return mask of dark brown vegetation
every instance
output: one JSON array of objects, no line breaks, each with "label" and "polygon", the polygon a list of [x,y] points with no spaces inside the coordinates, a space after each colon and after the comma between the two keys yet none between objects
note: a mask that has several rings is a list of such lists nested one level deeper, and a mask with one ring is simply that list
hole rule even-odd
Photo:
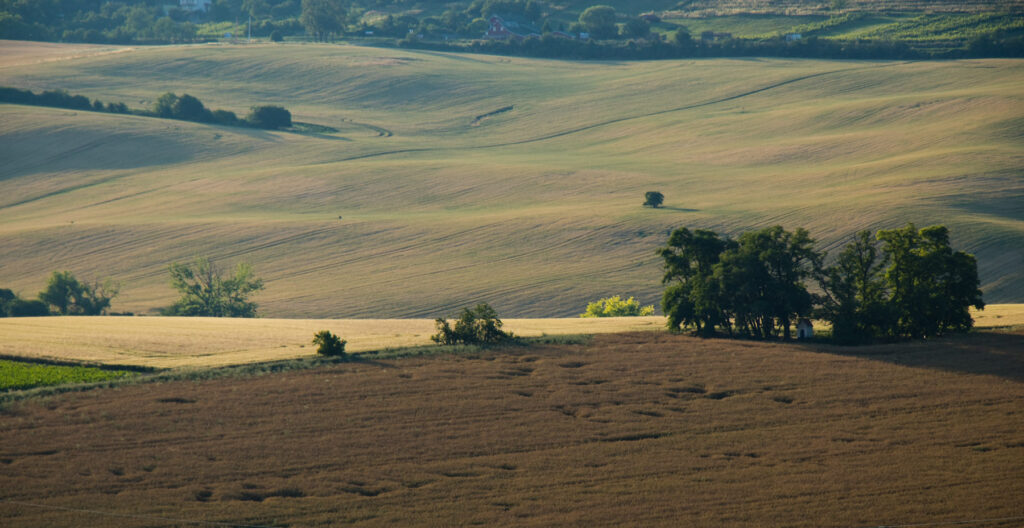
[{"label": "dark brown vegetation", "polygon": [[506,525],[525,526],[860,526],[1017,517],[983,526],[1019,526],[1024,488],[1024,335],[984,334],[908,344],[843,349],[824,346],[699,339],[658,333],[598,337],[590,344],[498,349],[471,357],[450,356],[341,364],[335,367],[250,378],[147,384],[28,401],[5,408],[0,418],[0,517],[4,526],[187,526],[182,520],[280,526]]}]

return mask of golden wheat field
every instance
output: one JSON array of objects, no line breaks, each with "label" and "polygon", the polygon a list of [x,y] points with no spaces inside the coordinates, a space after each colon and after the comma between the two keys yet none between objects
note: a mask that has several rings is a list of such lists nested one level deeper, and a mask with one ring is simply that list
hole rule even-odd
[{"label": "golden wheat field", "polygon": [[1021,526],[1024,489],[1024,359],[1020,334],[987,333],[908,344],[846,348],[815,345],[696,339],[662,332],[599,336],[587,345],[516,347],[472,354],[360,362],[264,376],[145,384],[67,394],[5,406],[0,414],[0,516],[5,527],[147,527],[210,524],[257,526],[554,526],[831,527],[953,525],[977,519],[1002,519],[962,525],[988,528]]},{"label": "golden wheat field", "polygon": [[[283,104],[297,121],[335,128],[333,133],[271,132],[148,118],[0,104],[0,284],[31,298],[53,270],[69,270],[83,278],[113,277],[123,285],[113,309],[147,314],[175,300],[166,274],[169,263],[207,255],[227,265],[249,260],[268,286],[258,297],[264,316],[296,318],[433,318],[485,300],[506,317],[571,317],[600,296],[634,295],[647,305],[660,297],[660,263],[653,251],[680,225],[736,233],[772,224],[809,229],[821,248],[834,251],[858,230],[944,223],[951,228],[954,246],[976,254],[987,302],[1019,302],[1024,296],[1024,180],[1021,175],[1024,60],[901,62],[735,59],[628,62],[574,62],[325,45],[207,45],[119,48],[117,53],[0,42],[0,85],[36,90],[57,89],[145,109],[163,92],[192,93],[210,107],[245,114],[252,104]],[[663,191],[666,206],[655,210],[640,205],[646,190]]]},{"label": "golden wheat field", "polygon": [[[433,344],[429,337],[436,332],[433,319],[324,320],[197,318],[173,317],[42,317],[38,318],[0,318],[0,355],[30,358],[162,368],[203,368],[316,356],[316,347],[311,344],[312,335],[319,330],[328,330],[347,340],[346,351],[356,353]],[[515,319],[504,320],[504,329],[522,337],[569,335],[588,335],[634,331],[664,331],[665,319],[659,316],[646,317]],[[1024,305],[990,305],[983,311],[973,311],[977,327],[982,329],[1024,327]]]},{"label": "golden wheat field", "polygon": [[[165,317],[42,317],[0,319],[0,332],[5,338],[0,344],[0,354],[21,357],[164,368],[221,366],[315,356],[317,348],[310,343],[314,332],[328,330],[347,340],[346,352],[363,352],[433,344],[429,337],[436,332],[434,321],[426,319],[334,320],[246,319]],[[664,317],[619,317],[615,318],[504,319],[504,329],[522,337],[611,333],[642,330],[660,330],[664,328]]]}]

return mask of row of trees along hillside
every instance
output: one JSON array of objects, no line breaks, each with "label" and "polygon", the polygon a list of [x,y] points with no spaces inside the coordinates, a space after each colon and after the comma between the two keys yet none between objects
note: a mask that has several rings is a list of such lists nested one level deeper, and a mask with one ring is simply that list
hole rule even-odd
[{"label": "row of trees along hillside", "polygon": [[68,271],[54,271],[49,278],[45,289],[39,294],[37,299],[24,299],[9,289],[0,288],[0,317],[23,317],[56,315],[101,315],[106,313],[112,301],[119,293],[119,284],[109,279],[102,281],[81,281]]},{"label": "row of trees along hillside", "polygon": [[[856,23],[873,12],[836,12],[827,20],[810,24],[794,22],[790,30],[804,33],[804,40],[790,41],[782,34],[745,38],[693,38],[685,26],[662,20],[652,13],[623,13],[608,5],[567,4],[534,0],[393,1],[385,4],[376,0],[213,0],[208,10],[188,10],[164,0],[0,0],[0,38],[11,39],[102,43],[183,43],[249,35],[279,41],[287,37],[329,41],[339,37],[368,39],[376,44],[387,44],[379,39],[398,39],[401,45],[449,50],[567,58],[623,58],[710,57],[750,55],[837,58],[1011,57],[1024,55],[1024,26],[1014,12],[993,11],[971,18],[964,14],[933,13],[897,26],[895,35],[883,32],[870,40],[816,38],[834,28]],[[508,18],[524,36],[537,33],[538,39],[481,42],[492,14]],[[586,48],[561,42],[543,42],[546,36],[565,41],[586,34]],[[936,48],[931,45],[935,28],[940,28],[950,44]],[[660,9],[677,11],[678,5],[668,1]],[[653,43],[677,44],[650,49]],[[658,8],[647,3],[644,9]],[[923,30],[929,38],[919,38]]]},{"label": "row of trees along hillside", "polygon": [[[921,338],[970,329],[973,324],[968,307],[984,308],[974,256],[951,249],[947,227],[933,226],[919,230],[910,223],[903,228],[860,233],[844,248],[830,267],[823,264],[826,255],[814,249],[814,242],[804,228],[791,232],[777,226],[744,233],[734,240],[708,230],[680,228],[672,233],[667,245],[659,250],[665,269],[663,282],[668,284],[661,303],[671,328],[692,327],[697,335],[708,336],[721,333],[759,338],[790,337],[790,330],[799,318],[815,316],[831,323],[834,340],[850,344],[882,339]],[[816,281],[821,293],[813,293],[807,288],[810,281]]]},{"label": "row of trees along hillside", "polygon": [[89,111],[136,115],[214,124],[229,126],[243,126],[267,129],[280,129],[292,126],[291,113],[283,107],[271,105],[259,105],[251,107],[250,112],[244,119],[239,119],[234,112],[223,110],[210,110],[197,98],[188,94],[178,95],[168,92],[160,96],[150,109],[131,109],[121,102],[111,102],[105,103],[99,100],[92,100],[82,95],[73,95],[63,90],[46,91],[36,94],[31,91],[8,87],[0,87],[0,102],[16,104],[53,107]]},{"label": "row of trees along hillside", "polygon": [[[197,258],[191,262],[185,263],[174,262],[170,265],[171,285],[180,293],[180,298],[170,306],[160,310],[161,315],[220,317],[257,317],[257,304],[248,298],[263,288],[263,280],[255,276],[251,265],[240,262],[230,274],[208,258]],[[45,289],[34,299],[24,299],[9,289],[0,288],[0,317],[26,317],[56,315],[103,315],[107,313],[112,301],[120,292],[120,284],[110,279],[99,281],[81,281],[68,271],[56,271],[51,274]]]}]

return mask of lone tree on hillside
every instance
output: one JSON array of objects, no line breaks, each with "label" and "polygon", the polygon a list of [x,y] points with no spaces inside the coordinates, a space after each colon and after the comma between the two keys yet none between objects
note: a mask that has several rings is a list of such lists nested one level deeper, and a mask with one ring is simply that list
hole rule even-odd
[{"label": "lone tree on hillside", "polygon": [[257,304],[248,300],[250,294],[263,289],[263,281],[255,276],[250,264],[239,262],[232,276],[228,276],[208,258],[197,258],[192,263],[184,264],[175,262],[170,265],[171,284],[183,296],[171,306],[163,310],[164,315],[223,317],[256,317]]},{"label": "lone tree on hillside", "polygon": [[645,193],[645,200],[642,206],[648,207],[657,208],[661,206],[664,200],[664,196],[661,192],[655,191],[649,191]]}]

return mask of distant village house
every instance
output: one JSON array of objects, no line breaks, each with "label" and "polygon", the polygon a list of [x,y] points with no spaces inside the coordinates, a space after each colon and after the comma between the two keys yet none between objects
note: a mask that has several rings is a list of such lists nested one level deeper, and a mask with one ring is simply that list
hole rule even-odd
[{"label": "distant village house", "polygon": [[522,40],[529,37],[541,37],[540,33],[531,27],[511,20],[507,21],[498,15],[492,15],[489,20],[489,26],[482,38],[493,40]]},{"label": "distant village house", "polygon": [[705,31],[701,33],[701,40],[706,41],[711,41],[729,39],[733,38],[731,33],[723,32]]},{"label": "distant village house", "polygon": [[207,11],[212,3],[212,0],[179,0],[179,5],[181,9],[189,11]]}]

